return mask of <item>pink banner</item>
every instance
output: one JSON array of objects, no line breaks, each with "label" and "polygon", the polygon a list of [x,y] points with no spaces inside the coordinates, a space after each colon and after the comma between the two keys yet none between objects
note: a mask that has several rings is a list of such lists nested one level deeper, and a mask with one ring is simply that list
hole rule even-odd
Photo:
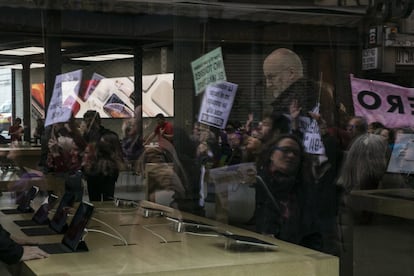
[{"label": "pink banner", "polygon": [[408,88],[380,81],[369,80],[356,78],[350,75],[352,93],[355,115],[360,116],[364,116],[368,121],[370,123],[375,121],[380,122],[389,128],[406,127],[410,127],[414,126],[414,88]]}]

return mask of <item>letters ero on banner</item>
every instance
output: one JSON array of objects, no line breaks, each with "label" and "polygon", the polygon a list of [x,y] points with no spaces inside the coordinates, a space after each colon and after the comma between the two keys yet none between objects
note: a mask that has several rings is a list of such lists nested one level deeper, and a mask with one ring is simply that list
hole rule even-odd
[{"label": "letters ero on banner", "polygon": [[410,127],[414,126],[414,122],[413,118],[414,114],[414,88],[408,88],[385,82],[379,81],[355,78],[352,74],[350,76],[353,102],[355,115],[359,116],[363,116],[367,118],[368,123],[376,121],[381,123],[390,128],[406,127]]}]

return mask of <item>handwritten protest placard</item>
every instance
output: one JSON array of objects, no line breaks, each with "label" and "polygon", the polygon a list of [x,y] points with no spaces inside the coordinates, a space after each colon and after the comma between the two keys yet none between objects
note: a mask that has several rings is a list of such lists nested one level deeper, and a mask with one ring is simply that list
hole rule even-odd
[{"label": "handwritten protest placard", "polygon": [[68,104],[68,102],[63,103],[63,94],[62,96],[63,86],[69,83],[73,84],[73,93],[78,95],[80,84],[79,86],[82,76],[82,70],[74,71],[62,74],[56,76],[52,97],[49,105],[47,113],[45,123],[45,127],[56,123],[63,122],[67,122],[71,118],[72,114],[72,106],[75,102]]},{"label": "handwritten protest placard", "polygon": [[226,81],[226,75],[223,60],[222,54],[221,47],[215,49],[195,60],[191,63],[193,74],[195,90],[195,94],[197,95],[203,92],[208,85],[214,83],[222,81]]},{"label": "handwritten protest placard", "polygon": [[201,123],[212,126],[217,128],[224,129],[227,123],[228,119],[234,100],[238,85],[228,82],[220,82],[208,86],[205,91],[203,99],[198,118],[198,121]]}]

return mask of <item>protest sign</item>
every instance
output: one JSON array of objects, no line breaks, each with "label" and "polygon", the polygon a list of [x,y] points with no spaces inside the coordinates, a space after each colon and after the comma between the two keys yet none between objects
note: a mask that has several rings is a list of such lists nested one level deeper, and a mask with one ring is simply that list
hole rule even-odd
[{"label": "protest sign", "polygon": [[[72,107],[76,104],[76,100],[72,101],[67,101],[67,97],[63,95],[63,90],[68,91],[68,88],[64,89],[64,86],[71,86],[70,92],[75,94],[76,98],[78,94],[81,80],[82,76],[82,70],[74,71],[62,74],[56,76],[52,97],[49,105],[47,113],[45,123],[45,127],[56,123],[63,122],[67,122],[71,118],[72,114]],[[65,100],[65,102],[62,101]]]},{"label": "protest sign", "polygon": [[208,86],[205,91],[199,114],[198,119],[199,122],[208,125],[222,129],[224,129],[227,123],[230,112],[232,107],[238,85],[228,82],[220,82]]},{"label": "protest sign", "polygon": [[380,81],[362,79],[356,78],[351,75],[350,77],[354,110],[356,116],[362,116],[366,118],[368,123],[375,122],[379,122],[389,128],[406,127],[414,126],[413,113],[414,115],[414,89],[400,86]]},{"label": "protest sign", "polygon": [[191,64],[194,81],[195,90],[195,94],[197,95],[203,92],[208,85],[214,83],[222,81],[226,81],[226,77],[221,48],[219,47],[215,49],[195,60]]},{"label": "protest sign", "polygon": [[238,184],[242,183],[246,183],[251,184],[255,182],[256,171],[256,167],[254,163],[250,162],[244,163],[234,165],[215,168],[209,170],[209,181],[218,184],[224,184],[228,185],[234,183]]},{"label": "protest sign", "polygon": [[[304,130],[304,136],[303,143],[305,152],[313,154],[325,154],[325,149],[321,138],[320,133],[318,122],[314,119],[310,119],[308,124]],[[319,114],[319,104],[311,111],[315,113]]]},{"label": "protest sign", "polygon": [[395,140],[395,143],[393,149],[387,169],[387,172],[397,173],[412,174],[414,171],[414,134],[398,134]]},{"label": "protest sign", "polygon": [[252,184],[256,183],[256,167],[254,163],[242,163],[240,164],[216,168],[209,170],[208,186],[212,186],[208,190],[215,192],[216,204],[215,209],[216,219],[224,222],[229,221],[245,223],[251,219],[254,213],[255,207],[255,196],[256,190]]}]

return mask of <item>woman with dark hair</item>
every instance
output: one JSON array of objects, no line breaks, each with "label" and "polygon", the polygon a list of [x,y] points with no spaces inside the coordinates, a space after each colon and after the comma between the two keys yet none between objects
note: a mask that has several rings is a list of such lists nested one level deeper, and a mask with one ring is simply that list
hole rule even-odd
[{"label": "woman with dark hair", "polygon": [[119,172],[124,167],[122,151],[118,136],[117,134],[109,132],[102,135],[99,141],[95,143],[89,143],[84,153],[83,168],[84,175],[87,181],[89,199],[92,201],[113,200],[114,194],[115,184],[118,178]]},{"label": "woman with dark hair", "polygon": [[259,129],[255,128],[256,129],[251,130],[250,134],[246,140],[247,140],[245,146],[245,153],[243,157],[243,162],[257,162],[262,148],[263,142],[263,137]]},{"label": "woman with dark hair", "polygon": [[315,249],[321,249],[321,240],[316,223],[316,214],[315,205],[313,201],[312,186],[312,179],[311,174],[306,172],[309,167],[307,165],[302,145],[299,139],[293,135],[286,134],[277,137],[270,141],[264,149],[264,153],[261,157],[258,163],[258,177],[256,193],[256,229],[259,233],[271,235],[279,239]]}]

